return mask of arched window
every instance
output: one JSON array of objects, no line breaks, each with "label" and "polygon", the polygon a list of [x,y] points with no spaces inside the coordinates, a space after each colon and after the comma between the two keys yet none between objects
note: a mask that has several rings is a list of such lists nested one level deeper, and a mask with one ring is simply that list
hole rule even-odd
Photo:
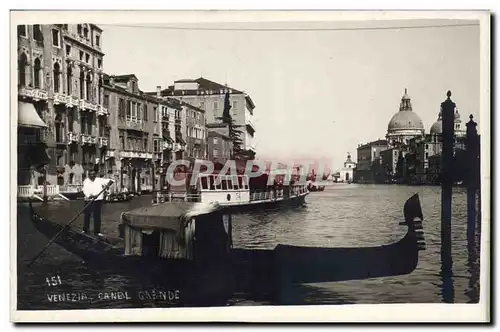
[{"label": "arched window", "polygon": [[82,33],[82,26],[83,25],[79,24],[78,23],[77,28],[78,35],[81,35]]},{"label": "arched window", "polygon": [[87,73],[86,82],[86,99],[90,101],[91,99],[91,82],[91,77],[90,73]]},{"label": "arched window", "polygon": [[85,96],[85,75],[82,69],[80,72],[80,77],[79,81],[80,87],[80,98],[82,98],[82,100]]},{"label": "arched window", "polygon": [[34,87],[37,88],[41,88],[41,79],[42,75],[41,70],[42,72],[41,63],[41,62],[39,58],[36,58],[34,62]]},{"label": "arched window", "polygon": [[53,70],[54,93],[55,92],[57,93],[61,91],[60,87],[61,83],[61,78],[60,80],[61,72],[59,63],[56,62],[54,65]]},{"label": "arched window", "polygon": [[18,62],[19,80],[19,85],[24,86],[26,85],[26,70],[28,65],[28,61],[27,56],[24,52],[20,55]]},{"label": "arched window", "polygon": [[88,38],[88,34],[89,30],[87,25],[85,25],[83,29],[83,34],[85,38]]},{"label": "arched window", "polygon": [[72,70],[71,66],[68,65],[67,70],[67,94],[70,95],[72,94]]}]

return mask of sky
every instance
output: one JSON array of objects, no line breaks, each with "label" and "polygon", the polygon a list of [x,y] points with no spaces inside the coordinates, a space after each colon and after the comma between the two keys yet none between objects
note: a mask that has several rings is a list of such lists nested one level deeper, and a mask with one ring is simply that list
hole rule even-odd
[{"label": "sky", "polygon": [[[357,145],[384,137],[391,117],[399,110],[400,100],[406,87],[411,98],[413,109],[422,119],[427,132],[437,119],[440,103],[446,99],[446,92],[450,90],[464,122],[471,113],[479,123],[480,77],[479,26],[440,27],[387,29],[393,27],[435,26],[479,23],[474,21],[442,20],[407,20],[403,21],[383,21],[292,23],[248,23],[188,25],[174,24],[184,29],[165,29],[165,24],[118,25],[99,24],[103,31],[104,71],[110,74],[136,74],[142,91],[155,91],[157,85],[165,87],[180,79],[203,77],[248,93],[255,103],[254,120],[256,127],[255,139],[258,159],[299,159],[304,158],[330,161],[333,169],[341,168],[349,151],[355,160]],[[200,30],[200,28],[243,29],[247,30]],[[266,32],[258,29],[275,29]]]}]

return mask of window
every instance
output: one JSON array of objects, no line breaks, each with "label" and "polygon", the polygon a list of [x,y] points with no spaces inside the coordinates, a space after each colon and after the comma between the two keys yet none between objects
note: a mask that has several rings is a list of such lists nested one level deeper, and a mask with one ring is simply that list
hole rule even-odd
[{"label": "window", "polygon": [[20,55],[18,62],[19,78],[19,85],[24,86],[26,85],[26,69],[28,65],[28,61],[27,56],[24,52]]},{"label": "window", "polygon": [[91,94],[92,89],[91,88],[92,79],[90,73],[88,73],[86,79],[86,99],[90,101],[92,97]]},{"label": "window", "polygon": [[78,35],[81,35],[82,33],[82,27],[80,23],[79,25],[78,23],[77,28]]},{"label": "window", "polygon": [[132,109],[131,111],[132,105],[133,104],[129,101],[127,101],[127,107],[126,114],[127,120],[131,119],[132,115]]},{"label": "window", "polygon": [[90,62],[90,56],[87,52],[87,54],[85,54],[85,62],[88,63]]},{"label": "window", "polygon": [[120,98],[119,99],[119,104],[118,117],[121,118],[125,118],[126,114],[126,103],[124,99]]},{"label": "window", "polygon": [[219,109],[218,108],[218,103],[216,100],[213,104],[214,111],[215,110]]},{"label": "window", "polygon": [[41,62],[39,58],[36,58],[34,64],[34,84],[35,88],[41,88],[41,79],[42,75],[41,70]]},{"label": "window", "polygon": [[110,95],[106,94],[104,96],[103,102],[103,106],[108,107],[109,105],[109,96]]},{"label": "window", "polygon": [[59,93],[61,89],[60,90],[61,80],[60,81],[61,72],[60,67],[58,63],[57,62],[54,64],[53,71],[53,77],[54,87],[53,85],[54,91],[55,93]]},{"label": "window", "polygon": [[52,45],[56,47],[60,47],[60,40],[59,31],[55,29],[53,29],[52,32]]},{"label": "window", "polygon": [[102,66],[102,59],[98,59],[97,63],[98,61],[98,68],[100,68],[101,70]]},{"label": "window", "polygon": [[213,155],[214,157],[218,157],[219,155],[219,151],[217,149],[213,149]]},{"label": "window", "polygon": [[142,114],[141,116],[142,110],[142,105],[140,104],[136,104],[137,114],[138,121],[139,120],[143,119],[142,118]]},{"label": "window", "polygon": [[40,25],[34,25],[33,28],[33,37],[36,41],[43,42],[43,36],[42,32],[41,27]]},{"label": "window", "polygon": [[84,53],[83,51],[79,51],[79,57],[80,61],[83,61]]},{"label": "window", "polygon": [[154,116],[153,120],[154,122],[158,122],[159,120],[159,113],[157,107],[154,107],[153,110],[154,114],[152,115]]},{"label": "window", "polygon": [[71,46],[69,45],[65,45],[66,53],[67,56],[71,56]]},{"label": "window", "polygon": [[72,108],[71,108],[69,109],[68,110],[67,116],[68,130],[69,132],[73,132],[73,124],[74,120],[73,113],[74,112]]},{"label": "window", "polygon": [[147,152],[148,150],[148,138],[144,138],[144,143],[143,148],[144,146],[144,151]]},{"label": "window", "polygon": [[160,151],[159,148],[159,142],[156,138],[154,141],[153,139],[153,150],[154,152],[158,152]]},{"label": "window", "polygon": [[85,96],[85,75],[83,70],[81,70],[80,73],[80,77],[79,81],[80,85],[80,97],[82,100]]},{"label": "window", "polygon": [[96,35],[96,46],[100,47],[100,36],[98,35]]},{"label": "window", "polygon": [[143,110],[143,119],[144,121],[148,121],[148,106],[149,105],[145,104]]},{"label": "window", "polygon": [[233,101],[233,109],[237,109],[238,103],[237,105],[237,101]]},{"label": "window", "polygon": [[427,160],[428,156],[428,152],[425,153],[425,157]]},{"label": "window", "polygon": [[89,31],[87,26],[86,24],[83,30],[83,33],[84,37],[88,39],[88,35]]},{"label": "window", "polygon": [[218,137],[214,137],[213,140],[213,144],[217,145],[218,143],[219,145],[219,138]]},{"label": "window", "polygon": [[17,28],[18,36],[25,37],[27,37],[27,32],[26,25],[18,25]]},{"label": "window", "polygon": [[427,143],[425,147],[427,149],[429,149],[429,145]]},{"label": "window", "polygon": [[205,108],[205,103],[206,102],[202,101],[200,103],[200,108],[203,109]]}]

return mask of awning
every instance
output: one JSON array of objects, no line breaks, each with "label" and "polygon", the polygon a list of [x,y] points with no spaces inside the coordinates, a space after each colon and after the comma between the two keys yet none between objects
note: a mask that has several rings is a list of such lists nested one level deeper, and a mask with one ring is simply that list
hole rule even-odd
[{"label": "awning", "polygon": [[22,102],[18,102],[18,126],[25,127],[29,127],[46,128],[47,126],[38,114],[33,104]]}]

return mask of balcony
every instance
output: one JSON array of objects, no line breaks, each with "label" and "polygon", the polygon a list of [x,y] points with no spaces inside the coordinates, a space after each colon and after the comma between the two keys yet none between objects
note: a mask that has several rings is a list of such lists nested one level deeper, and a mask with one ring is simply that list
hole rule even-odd
[{"label": "balcony", "polygon": [[67,104],[67,99],[72,97],[70,97],[65,95],[66,94],[61,93],[58,93],[54,94],[54,105],[65,104]]},{"label": "balcony", "polygon": [[56,144],[59,145],[66,145],[67,141],[66,136],[64,135],[60,135],[58,138],[56,134]]},{"label": "balcony", "polygon": [[73,107],[78,107],[80,102],[80,99],[77,97],[71,96],[67,96],[66,99],[66,107],[72,108]]},{"label": "balcony", "polygon": [[97,144],[97,140],[98,141],[97,137],[92,136],[87,134],[81,134],[81,143],[84,144],[92,145],[93,144]]},{"label": "balcony", "polygon": [[105,155],[106,159],[113,158],[115,157],[115,151],[112,151],[108,150]]},{"label": "balcony", "polygon": [[164,141],[162,145],[163,150],[173,150],[173,143],[166,141]]},{"label": "balcony", "polygon": [[78,143],[80,139],[80,135],[77,133],[72,132],[68,132],[68,139],[69,143]]},{"label": "balcony", "polygon": [[108,115],[108,109],[101,105],[97,105],[97,115],[99,116],[103,116]]},{"label": "balcony", "polygon": [[164,123],[169,123],[169,117],[167,116],[162,116],[161,121]]},{"label": "balcony", "polygon": [[139,152],[131,151],[121,151],[120,153],[120,157],[121,159],[126,158],[133,159],[131,158],[140,159],[152,159],[153,156],[152,153]]},{"label": "balcony", "polygon": [[106,137],[99,137],[99,143],[100,147],[107,147],[108,145],[108,138]]},{"label": "balcony", "polygon": [[146,131],[146,126],[144,122],[142,121],[130,119],[126,119],[128,120],[124,121],[126,129],[140,131]]},{"label": "balcony", "polygon": [[87,101],[82,99],[79,102],[79,108],[83,111],[87,110],[88,111],[97,111],[98,107],[97,107],[98,105]]},{"label": "balcony", "polygon": [[42,100],[47,101],[48,99],[48,95],[47,91],[37,88],[33,88],[24,86],[19,88],[19,94],[21,97],[31,99],[35,101],[39,101]]},{"label": "balcony", "polygon": [[174,143],[173,146],[173,150],[174,152],[185,151],[185,144],[178,143]]}]

